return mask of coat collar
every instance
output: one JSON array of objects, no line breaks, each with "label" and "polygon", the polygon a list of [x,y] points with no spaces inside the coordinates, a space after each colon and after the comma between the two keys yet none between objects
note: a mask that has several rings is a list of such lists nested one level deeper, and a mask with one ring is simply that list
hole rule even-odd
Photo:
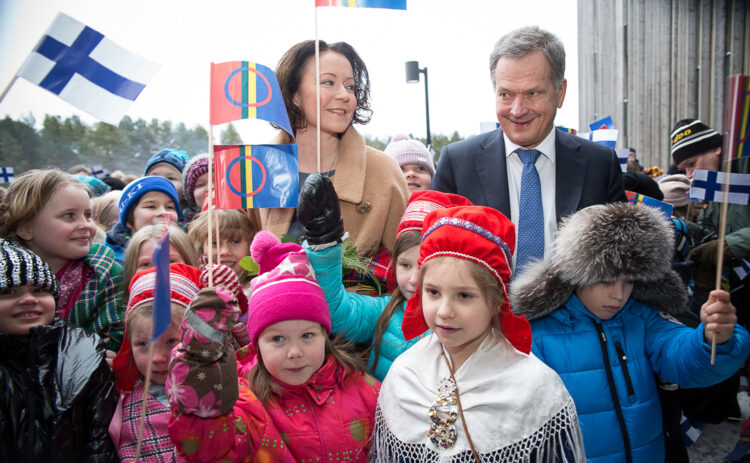
[{"label": "coat collar", "polygon": [[329,355],[326,361],[320,369],[312,375],[306,383],[296,386],[289,385],[278,380],[273,380],[284,389],[279,395],[283,397],[285,394],[306,395],[319,406],[323,405],[328,399],[335,389],[341,386],[346,376],[346,372],[333,356]]},{"label": "coat collar", "polygon": [[510,217],[510,205],[507,178],[507,172],[504,143],[501,129],[497,129],[479,136],[479,148],[475,154],[474,161],[476,172],[476,176],[479,181],[486,196],[486,202],[487,206],[495,208],[505,215]]}]

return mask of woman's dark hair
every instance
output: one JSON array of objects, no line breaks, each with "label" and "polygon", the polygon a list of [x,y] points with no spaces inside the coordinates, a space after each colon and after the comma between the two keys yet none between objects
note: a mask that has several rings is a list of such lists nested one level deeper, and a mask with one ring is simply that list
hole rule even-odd
[{"label": "woman's dark hair", "polygon": [[[315,58],[315,40],[308,40],[292,46],[281,59],[275,71],[281,90],[292,128],[295,133],[299,130],[306,128],[306,121],[303,110],[295,104],[293,100],[299,89],[308,60]],[[370,89],[369,76],[366,66],[353,47],[345,42],[337,42],[330,45],[323,41],[319,41],[319,52],[331,51],[341,54],[347,58],[352,67],[355,83],[354,93],[357,104],[357,108],[353,116],[352,123],[365,124],[370,121],[372,114],[370,107]]]}]

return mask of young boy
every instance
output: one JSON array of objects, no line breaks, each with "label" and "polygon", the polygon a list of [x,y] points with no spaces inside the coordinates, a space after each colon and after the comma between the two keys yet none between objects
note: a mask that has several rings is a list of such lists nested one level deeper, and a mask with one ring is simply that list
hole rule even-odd
[{"label": "young boy", "polygon": [[184,199],[183,190],[182,173],[189,159],[185,151],[165,148],[152,156],[148,161],[144,169],[144,176],[160,176],[172,182],[181,201]]},{"label": "young boy", "polygon": [[127,185],[120,198],[118,206],[119,223],[107,232],[105,244],[112,249],[118,263],[123,264],[125,249],[132,235],[146,225],[152,224],[167,217],[171,223],[175,223],[183,217],[179,207],[178,193],[171,181],[158,176],[141,177]]},{"label": "young boy", "polygon": [[[659,212],[648,207],[633,207],[623,203],[587,207],[567,219],[560,229],[551,258],[528,267],[512,284],[511,300],[516,313],[531,320],[534,353],[560,375],[575,402],[582,429],[587,459],[592,462],[613,461],[643,462],[664,461],[664,442],[661,411],[654,372],[669,382],[685,387],[702,387],[720,382],[738,370],[750,353],[750,337],[744,328],[736,325],[736,314],[727,292],[715,290],[701,309],[701,323],[695,330],[684,326],[671,315],[685,309],[686,293],[678,275],[671,270],[674,232]],[[717,342],[715,366],[710,364],[712,336]]]},{"label": "young boy", "polygon": [[116,462],[117,455],[107,433],[107,429],[117,401],[111,372],[105,360],[105,349],[98,336],[67,324],[55,316],[58,284],[49,266],[36,254],[10,241],[0,239],[0,461],[83,461]]},{"label": "young boy", "polygon": [[403,135],[395,135],[384,151],[394,158],[399,165],[404,175],[410,193],[416,191],[429,189],[430,184],[435,174],[435,169],[430,151],[420,142]]}]

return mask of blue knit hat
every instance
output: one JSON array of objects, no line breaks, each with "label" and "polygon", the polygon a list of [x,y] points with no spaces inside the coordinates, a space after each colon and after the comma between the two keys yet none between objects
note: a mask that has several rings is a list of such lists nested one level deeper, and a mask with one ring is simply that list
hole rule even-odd
[{"label": "blue knit hat", "polygon": [[183,218],[179,206],[179,202],[176,189],[173,183],[163,177],[157,176],[149,176],[137,179],[126,186],[120,198],[118,208],[118,213],[121,226],[127,229],[127,221],[130,210],[135,206],[143,195],[152,191],[158,191],[167,195],[174,203],[179,219]]},{"label": "blue knit hat", "polygon": [[93,197],[98,197],[102,195],[111,190],[111,187],[98,178],[86,175],[77,174],[73,176],[81,183],[88,187]]},{"label": "blue knit hat", "polygon": [[181,174],[183,171],[186,163],[188,162],[189,158],[185,151],[165,148],[152,156],[146,164],[144,171],[144,175],[146,175],[150,168],[159,163],[164,162],[168,163],[177,169]]}]

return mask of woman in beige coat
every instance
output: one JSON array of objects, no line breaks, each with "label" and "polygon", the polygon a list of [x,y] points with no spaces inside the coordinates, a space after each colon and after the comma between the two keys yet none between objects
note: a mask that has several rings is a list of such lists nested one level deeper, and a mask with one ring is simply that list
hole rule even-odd
[{"label": "woman in beige coat", "polygon": [[[365,64],[349,44],[340,42],[329,45],[320,40],[320,130],[321,144],[320,169],[323,174],[330,176],[339,198],[344,225],[360,256],[371,257],[382,247],[390,249],[395,238],[395,233],[408,197],[407,187],[399,167],[391,157],[366,145],[363,138],[353,127],[353,123],[365,124],[370,121],[369,78]],[[317,119],[316,114],[315,41],[306,41],[295,45],[282,57],[276,72],[295,135],[294,141],[287,133],[281,132],[273,142],[278,144],[297,143],[299,153],[300,187],[310,173],[317,171]],[[278,235],[286,233],[298,237],[303,233],[296,218],[296,210],[291,208],[260,209],[262,227]]]}]

